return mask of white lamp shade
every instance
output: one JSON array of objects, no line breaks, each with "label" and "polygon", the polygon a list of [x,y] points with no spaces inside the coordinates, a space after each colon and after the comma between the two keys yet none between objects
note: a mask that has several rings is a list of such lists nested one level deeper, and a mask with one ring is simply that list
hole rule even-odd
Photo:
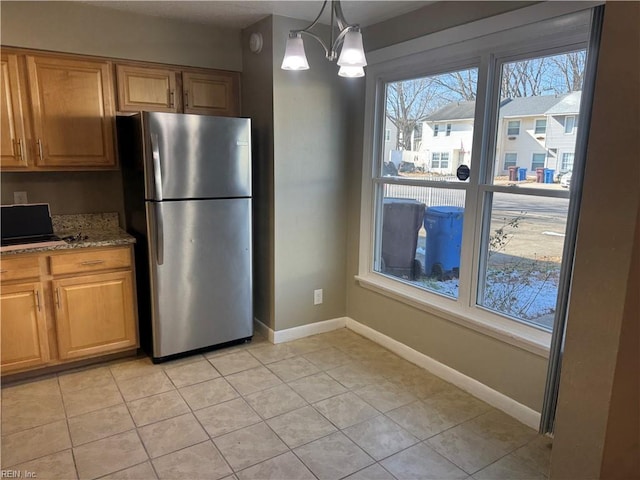
[{"label": "white lamp shade", "polygon": [[284,70],[306,70],[310,68],[306,58],[303,41],[299,34],[295,36],[289,36],[286,43],[285,53],[281,68]]},{"label": "white lamp shade", "polygon": [[363,47],[362,35],[359,30],[349,30],[345,36],[340,56],[337,62],[339,66],[359,67],[363,67],[367,65]]},{"label": "white lamp shade", "polygon": [[363,67],[342,66],[339,70],[338,75],[342,77],[354,78],[357,77],[362,77],[365,75]]}]

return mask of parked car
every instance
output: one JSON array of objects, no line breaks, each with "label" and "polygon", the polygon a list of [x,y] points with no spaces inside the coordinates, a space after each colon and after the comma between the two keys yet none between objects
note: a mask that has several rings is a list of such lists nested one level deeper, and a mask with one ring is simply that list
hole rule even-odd
[{"label": "parked car", "polygon": [[565,188],[570,188],[572,175],[572,171],[569,171],[561,176],[560,181],[560,185]]}]

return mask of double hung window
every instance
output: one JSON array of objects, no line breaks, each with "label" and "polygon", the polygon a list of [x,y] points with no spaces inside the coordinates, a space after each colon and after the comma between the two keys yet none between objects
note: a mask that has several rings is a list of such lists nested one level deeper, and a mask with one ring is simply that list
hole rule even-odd
[{"label": "double hung window", "polygon": [[[359,280],[362,285],[458,322],[502,332],[511,342],[514,336],[543,345],[552,329],[560,288],[571,192],[560,186],[554,174],[566,169],[573,158],[531,152],[532,145],[547,152],[566,147],[566,123],[559,123],[565,109],[579,105],[585,70],[586,49],[589,32],[589,11],[585,11],[488,36],[482,41],[447,45],[369,68],[368,108],[369,143],[365,143],[365,164],[363,180]],[[433,116],[449,127],[447,120],[457,120],[453,161],[440,149],[447,140],[437,138],[438,124],[433,125],[433,137],[423,138],[416,155],[428,158],[427,169],[384,176],[381,137],[386,128],[413,129]],[[504,170],[518,166],[518,157],[531,159],[531,168],[537,175],[510,182]],[[510,120],[516,115],[524,119],[543,115],[547,118],[533,121]],[[543,140],[531,138],[531,134],[546,134]],[[409,143],[398,148],[411,150]]]}]

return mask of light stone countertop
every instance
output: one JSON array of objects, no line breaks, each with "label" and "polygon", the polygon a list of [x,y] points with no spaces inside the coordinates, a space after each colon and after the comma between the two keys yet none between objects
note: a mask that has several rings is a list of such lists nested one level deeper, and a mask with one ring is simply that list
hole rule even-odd
[{"label": "light stone countertop", "polygon": [[118,226],[118,213],[101,214],[61,215],[51,215],[55,234],[61,238],[81,234],[82,240],[70,242],[51,242],[42,245],[34,244],[1,252],[1,256],[20,254],[95,247],[103,247],[127,245],[134,244],[136,239]]}]

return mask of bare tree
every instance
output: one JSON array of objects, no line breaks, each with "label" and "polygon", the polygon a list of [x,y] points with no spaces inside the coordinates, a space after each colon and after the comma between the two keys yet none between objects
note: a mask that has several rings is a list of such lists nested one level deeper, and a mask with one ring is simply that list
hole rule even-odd
[{"label": "bare tree", "polygon": [[556,83],[554,87],[555,93],[559,94],[564,93],[578,91],[582,89],[586,64],[586,49],[580,51],[570,52],[565,54],[553,57],[550,60],[553,67],[558,70],[559,75],[557,75]]},{"label": "bare tree", "polygon": [[462,71],[454,72],[433,77],[435,84],[443,88],[440,96],[448,102],[459,101],[473,101],[476,99],[477,85],[477,69],[469,69]]},{"label": "bare tree", "polygon": [[516,62],[504,64],[502,69],[501,90],[501,97],[506,98],[525,97],[542,95],[545,89],[545,81],[549,68],[549,59],[545,58],[522,60]]},{"label": "bare tree", "polygon": [[400,149],[407,150],[412,150],[411,140],[415,129],[421,129],[421,124],[430,113],[443,104],[438,98],[433,76],[419,79],[391,83],[387,85],[386,116],[397,127],[397,144]]}]

